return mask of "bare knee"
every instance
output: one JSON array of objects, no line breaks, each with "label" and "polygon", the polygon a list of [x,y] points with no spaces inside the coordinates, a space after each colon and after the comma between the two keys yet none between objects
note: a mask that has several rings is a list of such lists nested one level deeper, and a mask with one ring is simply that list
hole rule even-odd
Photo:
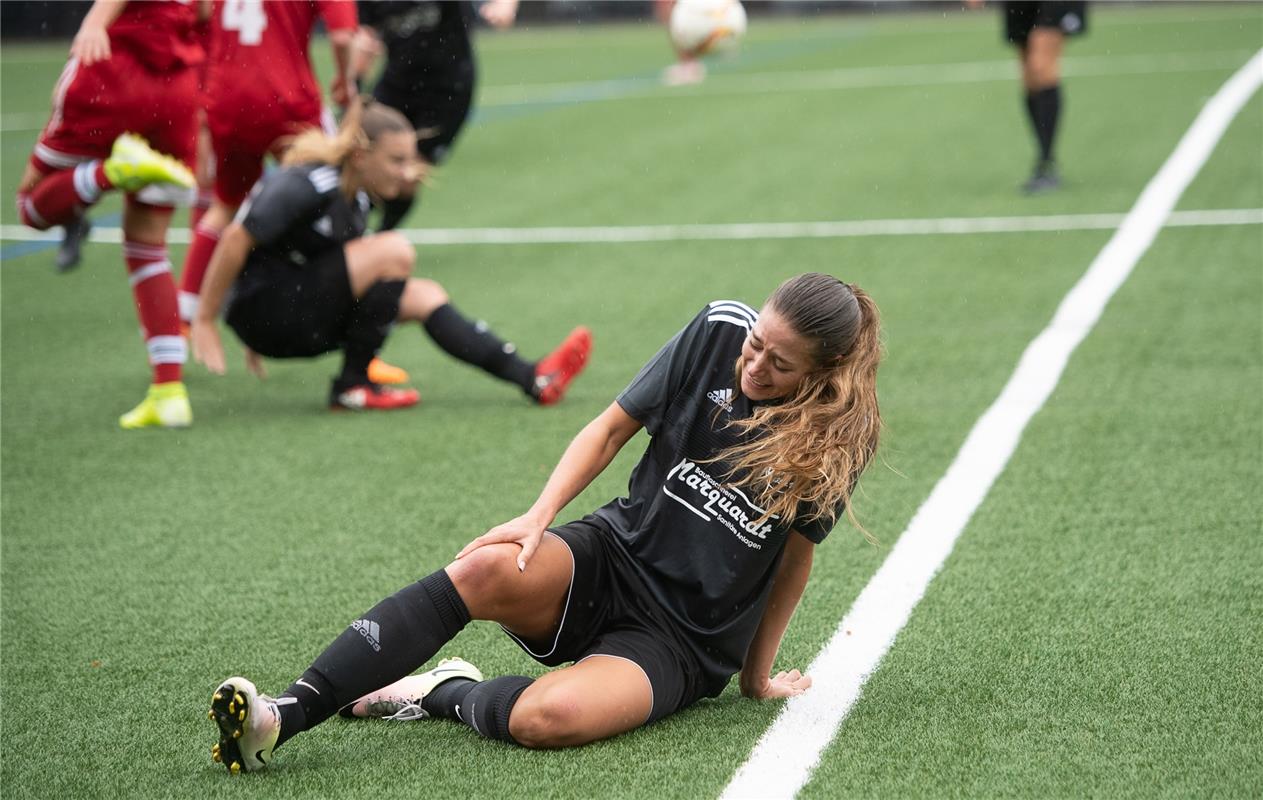
[{"label": "bare knee", "polygon": [[410,278],[405,287],[400,306],[400,319],[410,320],[425,321],[435,310],[449,302],[449,298],[443,287],[435,281],[429,279],[415,278]]},{"label": "bare knee", "polygon": [[1063,47],[1063,42],[1061,32],[1054,30],[1037,29],[1032,31],[1028,45],[1023,54],[1023,81],[1026,88],[1031,91],[1037,91],[1056,85],[1060,79],[1060,59]]},{"label": "bare knee", "polygon": [[394,231],[378,234],[372,238],[377,241],[380,248],[381,280],[400,280],[409,278],[412,274],[416,260],[415,247],[400,234]]},{"label": "bare knee", "polygon": [[583,707],[583,699],[573,687],[562,685],[541,686],[537,683],[525,692],[514,706],[509,721],[510,733],[518,743],[528,748],[545,749],[580,745],[591,741],[593,737],[585,734]]},{"label": "bare knee", "polygon": [[516,544],[497,544],[480,547],[448,566],[446,572],[464,601],[472,617],[478,619],[499,619],[504,607],[517,601],[515,594],[515,585],[521,576],[515,562],[520,549]]}]

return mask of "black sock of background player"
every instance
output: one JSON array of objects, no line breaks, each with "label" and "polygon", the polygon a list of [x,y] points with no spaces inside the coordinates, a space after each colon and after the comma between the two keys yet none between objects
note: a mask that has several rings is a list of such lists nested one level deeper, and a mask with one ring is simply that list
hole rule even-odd
[{"label": "black sock of background player", "polygon": [[380,231],[394,230],[415,204],[415,195],[401,195],[395,198],[383,201],[382,206],[382,217],[378,229]]},{"label": "black sock of background player", "polygon": [[[350,703],[409,674],[432,657],[467,624],[470,618],[467,608],[445,571],[439,570],[382,601],[352,623],[282,695],[280,708],[282,725],[278,745],[297,733],[316,726]],[[296,698],[297,703],[283,702],[286,697]]]},{"label": "black sock of background player", "polygon": [[1053,148],[1061,107],[1061,94],[1059,84],[1028,93],[1026,97],[1027,109],[1039,147],[1041,165],[1053,162]]},{"label": "black sock of background player", "polygon": [[343,346],[343,366],[341,374],[335,382],[335,391],[341,391],[351,387],[368,383],[367,370],[369,364],[382,347],[398,314],[400,299],[406,282],[401,280],[389,281],[380,281],[372,285],[364,295],[355,302],[349,316],[345,332],[346,339]]},{"label": "black sock of background player", "polygon": [[424,328],[434,341],[445,351],[456,358],[476,366],[501,379],[516,384],[529,394],[534,388],[535,366],[518,356],[514,345],[502,341],[482,322],[471,322],[449,303],[437,308],[424,323]]}]

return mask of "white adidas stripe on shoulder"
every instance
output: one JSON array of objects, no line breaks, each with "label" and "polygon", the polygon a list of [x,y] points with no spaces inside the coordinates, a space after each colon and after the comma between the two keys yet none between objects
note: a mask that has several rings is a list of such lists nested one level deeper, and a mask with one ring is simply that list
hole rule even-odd
[{"label": "white adidas stripe on shoulder", "polygon": [[724,300],[709,303],[707,320],[713,322],[727,322],[743,328],[748,331],[752,330],[753,324],[757,321],[758,315],[754,309],[740,301]]},{"label": "white adidas stripe on shoulder", "polygon": [[337,170],[330,166],[324,166],[316,169],[309,173],[309,179],[315,188],[322,193],[330,191],[338,185],[340,181],[340,176]]}]

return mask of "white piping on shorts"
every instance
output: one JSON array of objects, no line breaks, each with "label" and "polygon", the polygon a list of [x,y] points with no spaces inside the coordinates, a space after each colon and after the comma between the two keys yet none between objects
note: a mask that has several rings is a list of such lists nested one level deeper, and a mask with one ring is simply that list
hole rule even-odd
[{"label": "white piping on shorts", "polygon": [[551,647],[546,653],[536,654],[520,637],[503,625],[499,625],[503,631],[517,642],[528,654],[537,659],[549,657],[556,650],[568,613],[575,576],[575,561],[573,553],[565,540],[552,531],[545,531],[545,533],[558,539],[566,548],[570,556],[572,565],[571,577],[561,618]]},{"label": "white piping on shorts", "polygon": [[605,653],[592,653],[575,662],[576,665],[594,657],[604,657],[618,659],[625,661],[637,667],[645,678],[650,690],[651,702],[650,711],[637,727],[647,724],[653,716],[654,706],[656,701],[653,684],[643,666],[627,657]]}]

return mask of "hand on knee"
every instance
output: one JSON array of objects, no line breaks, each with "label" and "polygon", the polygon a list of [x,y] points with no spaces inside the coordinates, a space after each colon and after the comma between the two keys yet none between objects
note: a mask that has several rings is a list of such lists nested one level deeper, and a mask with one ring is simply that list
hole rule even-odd
[{"label": "hand on knee", "polygon": [[497,544],[478,548],[445,569],[475,619],[499,619],[505,607],[518,603],[522,576],[516,565],[516,557],[521,548],[512,544]]}]

